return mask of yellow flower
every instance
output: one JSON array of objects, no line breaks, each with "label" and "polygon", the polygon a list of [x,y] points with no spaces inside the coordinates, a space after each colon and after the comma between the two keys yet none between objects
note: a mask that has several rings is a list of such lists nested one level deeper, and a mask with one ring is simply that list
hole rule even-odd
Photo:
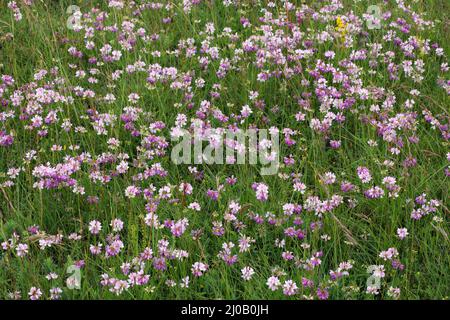
[{"label": "yellow flower", "polygon": [[334,29],[339,32],[340,32],[341,36],[341,37],[345,37],[345,36],[347,32],[347,26],[348,24],[340,17],[339,16],[336,20],[337,27]]},{"label": "yellow flower", "polygon": [[335,29],[340,29],[345,28],[346,24],[345,23],[342,19],[343,18],[339,17],[336,20],[337,28]]}]

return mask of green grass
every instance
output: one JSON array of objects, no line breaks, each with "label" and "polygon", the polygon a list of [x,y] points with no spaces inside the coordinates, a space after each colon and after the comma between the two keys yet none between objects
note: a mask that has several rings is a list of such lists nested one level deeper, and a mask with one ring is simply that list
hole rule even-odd
[{"label": "green grass", "polygon": [[[133,52],[124,52],[120,62],[100,66],[99,83],[92,85],[75,77],[67,64],[76,62],[84,71],[90,68],[86,58],[77,61],[66,52],[71,45],[82,46],[83,36],[65,28],[68,15],[64,12],[70,4],[78,4],[85,13],[98,1],[36,1],[32,7],[22,9],[23,20],[19,22],[13,20],[4,0],[0,0],[0,74],[13,75],[16,88],[32,81],[36,70],[58,67],[67,88],[78,85],[95,90],[97,97],[113,92],[117,100],[112,104],[97,103],[94,99],[75,98],[73,105],[57,104],[61,109],[58,125],[48,127],[48,136],[43,140],[16,118],[0,125],[15,134],[15,143],[9,148],[0,147],[0,183],[6,181],[5,172],[12,167],[24,166],[13,187],[0,189],[0,242],[8,240],[14,231],[27,240],[26,228],[35,224],[48,234],[64,234],[63,243],[41,251],[36,241],[29,240],[30,252],[25,258],[18,258],[14,250],[0,252],[0,298],[5,299],[10,292],[20,291],[25,299],[31,286],[39,287],[47,298],[50,287],[62,287],[64,299],[118,299],[116,295],[100,286],[101,274],[121,277],[120,265],[139,254],[147,246],[156,251],[158,239],[170,240],[170,247],[186,250],[191,255],[184,261],[172,260],[166,272],[154,270],[149,262],[145,270],[150,276],[149,285],[128,289],[118,298],[127,299],[286,299],[282,292],[268,290],[266,282],[274,267],[280,268],[301,287],[302,276],[328,287],[331,299],[390,299],[387,293],[389,287],[400,287],[402,299],[448,299],[450,285],[448,223],[449,178],[444,175],[449,144],[420,115],[424,108],[449,119],[449,103],[447,92],[436,84],[440,64],[448,60],[431,55],[423,57],[427,69],[420,86],[402,75],[399,81],[389,81],[384,64],[378,67],[376,76],[367,75],[368,61],[357,62],[364,71],[364,86],[378,86],[394,92],[397,100],[394,112],[402,112],[402,104],[412,97],[407,93],[415,87],[421,91],[413,110],[419,113],[416,136],[420,138],[419,144],[407,144],[398,157],[388,151],[388,144],[377,136],[375,128],[362,123],[359,116],[369,114],[369,102],[356,113],[347,112],[345,125],[333,127],[329,138],[343,141],[340,149],[332,150],[321,135],[314,133],[306,123],[298,124],[293,116],[299,110],[295,96],[303,93],[299,78],[257,82],[258,71],[249,55],[244,55],[240,70],[231,70],[223,80],[216,76],[220,60],[212,62],[207,71],[201,71],[197,57],[165,55],[166,50],[174,50],[181,39],[194,38],[197,45],[206,38],[201,32],[206,22],[214,22],[217,31],[229,26],[238,36],[238,43],[252,34],[255,29],[242,27],[238,19],[246,15],[255,25],[260,13],[250,1],[242,1],[239,10],[206,1],[187,14],[183,12],[181,1],[176,1],[170,12],[175,21],[164,26],[158,22],[167,15],[157,11],[146,11],[135,24],[146,29],[148,35],[159,33],[160,40],[146,44],[139,42]],[[257,91],[267,104],[264,110],[255,110],[249,123],[265,125],[261,118],[267,117],[269,126],[288,127],[299,131],[296,145],[289,149],[282,145],[282,156],[293,155],[297,162],[293,168],[280,168],[282,173],[299,173],[308,189],[305,195],[292,191],[292,183],[277,176],[260,176],[258,166],[198,165],[204,172],[203,182],[195,181],[186,166],[173,166],[168,155],[158,160],[169,173],[165,178],[154,177],[143,183],[144,188],[151,183],[158,187],[187,181],[193,185],[195,193],[188,198],[201,204],[202,210],[196,214],[181,205],[162,201],[157,211],[160,220],[189,218],[189,229],[181,238],[175,238],[166,230],[151,229],[144,224],[145,202],[143,198],[127,199],[123,190],[133,183],[132,176],[140,171],[136,168],[104,185],[92,183],[88,177],[89,168],[87,164],[74,176],[87,191],[84,196],[74,194],[67,188],[40,191],[34,188],[33,167],[38,164],[59,164],[66,155],[76,156],[83,150],[95,156],[108,151],[107,140],[113,136],[121,141],[120,151],[136,158],[141,138],[133,137],[120,124],[107,128],[107,135],[97,135],[85,115],[89,105],[101,113],[121,114],[131,92],[141,95],[139,106],[149,113],[136,122],[137,127],[148,127],[150,122],[161,120],[170,128],[179,112],[195,118],[195,110],[174,107],[183,99],[183,92],[170,90],[169,85],[159,83],[149,90],[145,84],[146,74],[123,75],[112,89],[110,73],[134,63],[138,58],[148,65],[156,63],[177,68],[180,73],[195,70],[207,82],[204,89],[193,88],[195,105],[210,97],[208,92],[216,82],[221,84],[221,97],[213,103],[225,114],[238,113],[243,104],[249,104],[248,91]],[[216,256],[223,242],[237,242],[240,233],[224,222],[225,234],[221,239],[211,233],[212,221],[221,221],[230,201],[237,200],[251,211],[263,215],[269,211],[282,216],[282,205],[287,202],[303,204],[308,195],[317,195],[324,199],[339,191],[339,185],[325,186],[319,183],[319,175],[332,170],[339,181],[346,180],[357,183],[357,166],[368,166],[378,186],[387,174],[396,177],[401,189],[398,197],[367,200],[360,191],[350,195],[358,204],[353,208],[344,204],[323,217],[323,229],[317,233],[309,232],[304,241],[310,245],[309,249],[301,248],[302,241],[286,238],[286,248],[301,259],[309,259],[314,251],[323,250],[322,265],[310,272],[281,259],[282,249],[274,247],[275,240],[284,238],[283,228],[256,224],[244,219],[246,228],[242,233],[256,239],[250,252],[239,254],[238,264],[228,266]],[[435,23],[435,28],[423,31],[413,30],[413,34],[443,47],[446,57],[450,53],[447,15],[450,11],[447,1],[412,1],[411,7]],[[103,241],[110,230],[109,221],[118,217],[126,223],[121,235],[125,247],[119,256],[107,259],[89,254],[89,245]],[[414,197],[426,192],[428,199],[438,199],[442,203],[436,215],[443,222],[435,222],[430,214],[415,222],[410,218]],[[386,269],[380,295],[374,296],[365,293],[368,265],[385,263]],[[82,290],[65,289],[66,269],[73,261],[82,259],[87,264],[82,270]],[[378,257],[379,253],[395,246],[406,269],[399,272]],[[334,283],[328,282],[328,273],[346,260],[354,261],[350,275]],[[235,186],[227,186],[216,203],[206,196],[207,189],[215,189],[231,174],[239,180]],[[265,182],[270,188],[269,201],[257,202],[251,185],[255,181]],[[350,10],[360,16],[372,1],[345,1],[344,13]],[[211,270],[196,280],[189,269],[195,261],[207,261]],[[220,56],[232,58],[234,50],[226,38],[212,39],[212,45],[224,48]],[[61,119],[71,119],[73,126],[85,126],[87,133],[64,132],[60,127]],[[117,25],[131,17],[131,10],[112,10],[108,22],[117,21]],[[96,239],[86,230],[88,222],[95,219],[103,223],[102,235]],[[179,281],[188,274],[191,278],[189,289],[165,286],[167,279]],[[336,50],[336,61],[349,55],[350,51],[335,42],[327,50]],[[242,281],[240,269],[250,264],[256,272],[251,281]],[[96,54],[103,43],[116,40],[109,34],[96,34],[93,39],[97,43]],[[401,163],[409,154],[417,158],[417,167],[405,169]],[[381,42],[382,29],[369,32],[368,43]],[[27,164],[21,160],[32,149],[37,150],[37,159]],[[319,103],[314,97],[308,119],[319,115]],[[398,227],[407,227],[409,235],[404,241],[395,236]],[[312,212],[300,214],[305,226],[317,219]],[[76,242],[67,239],[69,233],[83,231],[83,240]],[[205,231],[200,240],[193,240],[189,232],[201,228]],[[99,196],[99,204],[91,205],[85,200],[88,195]],[[63,152],[49,152],[53,143],[66,147]],[[47,281],[44,276],[50,272],[59,274],[58,280]],[[301,289],[292,300],[315,293]],[[311,30],[322,30],[325,26],[309,21]],[[388,170],[382,163],[391,159],[395,165]],[[399,49],[383,42],[383,51]],[[377,148],[367,145],[369,138],[378,141]],[[161,58],[154,58],[149,52],[161,50]],[[69,145],[79,144],[79,151],[68,150]],[[62,38],[70,38],[70,44],[60,43]],[[322,234],[330,235],[331,240],[323,241]],[[277,104],[279,112],[270,111]],[[296,4],[314,1],[292,1]],[[392,15],[401,15],[398,9]]]}]

